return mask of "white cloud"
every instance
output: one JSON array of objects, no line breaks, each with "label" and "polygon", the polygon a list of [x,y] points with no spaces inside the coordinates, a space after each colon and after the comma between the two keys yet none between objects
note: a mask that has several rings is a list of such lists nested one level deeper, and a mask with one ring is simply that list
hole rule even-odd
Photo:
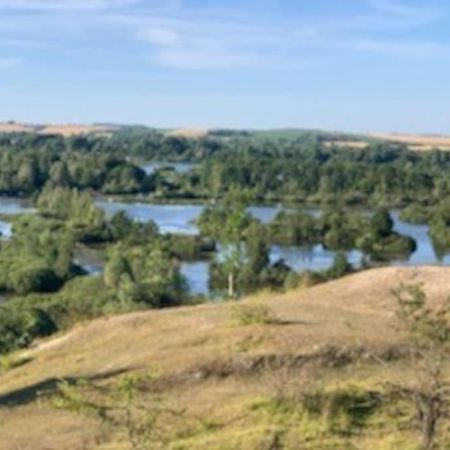
[{"label": "white cloud", "polygon": [[[393,57],[401,56],[411,58],[441,55],[447,52],[446,41],[424,42],[405,37],[405,33],[427,26],[442,17],[441,11],[423,2],[406,3],[399,0],[364,0],[365,12],[349,14],[345,13],[331,17],[325,13],[288,17],[258,17],[258,11],[251,14],[242,6],[214,8],[195,8],[182,0],[0,0],[0,10],[7,13],[0,14],[1,46],[22,46],[36,49],[49,43],[58,47],[57,51],[101,48],[120,53],[124,47],[131,48],[138,41],[148,45],[148,59],[159,65],[182,69],[218,69],[244,67],[276,67],[292,69],[299,66],[309,65],[337,52],[363,52]],[[41,14],[25,14],[33,11]]]}]

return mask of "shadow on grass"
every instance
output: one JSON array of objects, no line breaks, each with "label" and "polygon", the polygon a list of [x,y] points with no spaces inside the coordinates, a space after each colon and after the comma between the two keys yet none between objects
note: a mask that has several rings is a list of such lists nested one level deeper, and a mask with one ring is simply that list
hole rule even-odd
[{"label": "shadow on grass", "polygon": [[112,371],[106,372],[89,376],[70,377],[58,378],[51,378],[23,388],[0,395],[0,408],[7,407],[14,407],[23,406],[33,402],[42,396],[51,394],[55,392],[62,381],[71,384],[76,384],[79,380],[99,381],[121,375],[132,370],[136,370],[136,367],[128,367],[126,368],[119,369]]}]

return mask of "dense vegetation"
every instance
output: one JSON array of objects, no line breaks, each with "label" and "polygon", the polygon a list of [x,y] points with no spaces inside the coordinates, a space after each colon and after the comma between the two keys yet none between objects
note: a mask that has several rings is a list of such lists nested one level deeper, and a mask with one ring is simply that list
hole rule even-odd
[{"label": "dense vegetation", "polygon": [[[351,150],[325,145],[321,134],[305,132],[288,137],[221,130],[200,139],[188,139],[138,127],[129,127],[107,136],[62,137],[27,134],[0,135],[0,194],[31,197],[38,214],[13,218],[13,238],[0,244],[0,293],[20,296],[0,308],[0,322],[8,338],[0,352],[27,344],[32,338],[69,325],[79,320],[105,314],[142,308],[175,306],[192,301],[180,271],[181,261],[210,260],[210,288],[222,297],[236,297],[261,289],[283,289],[339,277],[353,270],[343,253],[338,253],[333,267],[322,273],[297,274],[281,260],[271,261],[270,248],[273,244],[301,246],[321,245],[337,252],[359,249],[369,261],[387,260],[410,255],[415,249],[415,241],[395,232],[386,206],[407,206],[402,215],[407,220],[430,223],[430,233],[437,247],[443,250],[450,248],[450,205],[445,199],[450,194],[450,153],[435,151],[421,154],[411,152],[399,145],[375,142],[366,150]],[[154,223],[133,222],[122,211],[108,218],[92,197],[98,194],[141,195],[140,199],[167,201],[182,199],[210,201],[199,221],[200,236],[162,235]],[[103,277],[87,279],[84,269],[76,263],[75,251],[85,245],[100,245],[107,255]],[[282,202],[286,207],[270,224],[262,224],[247,213],[246,205],[263,201]],[[195,164],[191,170],[182,173],[165,166],[149,174],[139,166],[144,161],[187,162]],[[308,213],[305,204],[322,204],[322,214],[315,216]],[[368,206],[374,206],[374,215],[350,210],[349,206]],[[15,318],[9,330],[8,317]]]},{"label": "dense vegetation", "polygon": [[[137,128],[131,128],[115,133],[110,137],[82,137],[64,138],[55,136],[17,135],[0,135],[0,192],[5,194],[32,193],[40,190],[46,184],[96,190],[108,193],[126,193],[149,192],[162,197],[180,197],[209,198],[223,195],[234,186],[248,190],[259,200],[307,201],[319,203],[363,204],[368,201],[378,204],[402,205],[418,202],[435,204],[450,193],[450,182],[447,175],[450,165],[450,153],[437,151],[423,153],[411,152],[401,145],[386,143],[373,143],[368,149],[352,150],[325,145],[318,134],[307,133],[291,138],[266,138],[252,134],[216,133],[202,139],[192,140],[180,137],[168,137],[156,131]],[[125,157],[156,161],[182,161],[200,164],[195,170],[186,174],[153,174],[149,176]]]}]

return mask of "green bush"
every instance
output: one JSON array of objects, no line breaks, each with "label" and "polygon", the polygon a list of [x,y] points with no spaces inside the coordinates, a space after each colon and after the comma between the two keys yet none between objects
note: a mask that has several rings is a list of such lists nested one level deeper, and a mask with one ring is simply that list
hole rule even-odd
[{"label": "green bush", "polygon": [[20,295],[22,295],[34,292],[56,292],[61,287],[62,283],[61,279],[55,274],[53,270],[43,267],[38,267],[34,268],[24,268],[11,274],[10,281],[10,285],[13,291]]},{"label": "green bush", "polygon": [[266,305],[259,303],[240,303],[232,306],[230,312],[231,323],[236,326],[262,325],[276,322],[276,319],[271,309]]},{"label": "green bush", "polygon": [[26,347],[37,337],[48,336],[57,330],[56,325],[53,321],[48,313],[39,308],[28,308],[24,310],[19,309],[12,305],[6,305],[0,308],[0,353],[4,354],[20,348]]}]

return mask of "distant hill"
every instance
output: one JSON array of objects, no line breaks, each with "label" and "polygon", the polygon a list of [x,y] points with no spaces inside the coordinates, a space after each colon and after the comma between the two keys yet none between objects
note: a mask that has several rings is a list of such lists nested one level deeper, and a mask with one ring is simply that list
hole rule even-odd
[{"label": "distant hill", "polygon": [[0,123],[0,133],[36,133],[42,135],[59,135],[67,137],[85,135],[110,136],[116,132],[131,130],[142,132],[148,131],[153,132],[157,131],[168,136],[192,139],[201,139],[206,137],[221,138],[251,137],[255,139],[285,139],[289,140],[298,139],[313,139],[318,140],[329,147],[363,149],[376,142],[390,142],[408,146],[412,151],[428,151],[433,149],[450,150],[450,136],[419,134],[393,133],[347,133],[336,131],[332,131],[308,129],[296,129],[292,128],[259,130],[243,129],[239,130],[225,129],[187,128],[160,129],[137,125],[116,124],[102,123],[88,125],[76,124],[30,124],[11,121]]}]

